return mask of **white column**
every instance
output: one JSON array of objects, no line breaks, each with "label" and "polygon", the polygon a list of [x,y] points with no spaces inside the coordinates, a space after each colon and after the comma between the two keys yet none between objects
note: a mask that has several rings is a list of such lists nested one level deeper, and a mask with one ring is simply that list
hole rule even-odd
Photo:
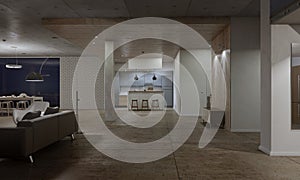
[{"label": "white column", "polygon": [[260,83],[261,79],[260,74],[261,61],[260,52],[260,18],[250,17],[235,17],[231,19],[231,59],[230,63],[231,69],[231,125],[231,131],[236,132],[259,132],[261,127],[260,114],[260,104],[261,100],[260,93]]},{"label": "white column", "polygon": [[259,149],[265,153],[270,154],[271,150],[271,36],[270,13],[270,0],[261,0],[260,7],[261,29],[261,71],[260,70],[261,76],[261,102],[260,106],[261,112],[260,111],[261,125],[260,144]]},{"label": "white column", "polygon": [[113,60],[114,43],[111,41],[106,41],[105,44],[105,54],[104,73],[104,95],[105,95],[104,99],[105,119],[107,121],[112,121],[116,120],[116,115],[114,111],[113,104],[114,100],[114,96],[112,96],[113,88],[112,84],[114,77],[114,58]]}]

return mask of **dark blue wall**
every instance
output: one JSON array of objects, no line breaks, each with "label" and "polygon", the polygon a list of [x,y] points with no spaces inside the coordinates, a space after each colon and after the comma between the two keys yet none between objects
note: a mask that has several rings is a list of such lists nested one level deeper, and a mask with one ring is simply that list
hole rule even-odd
[{"label": "dark blue wall", "polygon": [[279,11],[283,10],[283,8],[285,8],[295,2],[297,0],[271,0],[271,15],[275,15]]},{"label": "dark blue wall", "polygon": [[49,101],[51,106],[59,106],[59,88],[60,90],[59,84],[60,80],[59,79],[59,58],[49,58],[43,67],[42,71],[42,75],[48,74],[51,76],[44,76],[44,82],[25,82],[26,75],[30,72],[34,71],[35,72],[39,72],[41,65],[46,58],[18,58],[18,64],[21,64],[23,66],[22,69],[9,69],[5,68],[6,63],[12,64],[16,63],[16,58],[0,58],[0,84],[1,88],[0,92],[0,96],[5,95],[11,95],[13,94],[17,96],[21,93],[25,93],[28,95],[40,96],[44,97],[44,101]]}]

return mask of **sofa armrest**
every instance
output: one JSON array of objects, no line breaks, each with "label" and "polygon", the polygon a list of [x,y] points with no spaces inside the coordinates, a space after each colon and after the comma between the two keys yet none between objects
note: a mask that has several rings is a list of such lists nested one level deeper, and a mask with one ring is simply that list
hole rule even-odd
[{"label": "sofa armrest", "polygon": [[58,113],[59,133],[59,137],[60,139],[65,137],[66,136],[70,135],[78,131],[78,126],[76,118],[74,111],[65,111]]},{"label": "sofa armrest", "polygon": [[21,156],[25,157],[31,154],[32,153],[33,139],[32,128],[17,127],[15,128],[0,128],[0,142],[1,146],[0,151],[0,157],[12,157]]}]

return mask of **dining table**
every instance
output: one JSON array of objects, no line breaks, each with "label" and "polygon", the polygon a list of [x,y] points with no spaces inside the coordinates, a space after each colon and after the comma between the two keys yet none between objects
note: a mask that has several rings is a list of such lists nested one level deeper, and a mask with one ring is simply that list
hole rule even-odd
[{"label": "dining table", "polygon": [[30,101],[30,105],[31,104],[35,101],[43,101],[43,97],[37,96],[0,96],[0,101],[15,101],[13,102],[18,101]]}]

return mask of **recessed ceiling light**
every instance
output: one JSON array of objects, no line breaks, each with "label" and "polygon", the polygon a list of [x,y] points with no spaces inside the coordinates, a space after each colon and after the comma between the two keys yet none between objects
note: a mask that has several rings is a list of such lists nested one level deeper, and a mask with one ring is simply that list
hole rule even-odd
[{"label": "recessed ceiling light", "polygon": [[52,39],[57,39],[59,37],[53,36]]}]

